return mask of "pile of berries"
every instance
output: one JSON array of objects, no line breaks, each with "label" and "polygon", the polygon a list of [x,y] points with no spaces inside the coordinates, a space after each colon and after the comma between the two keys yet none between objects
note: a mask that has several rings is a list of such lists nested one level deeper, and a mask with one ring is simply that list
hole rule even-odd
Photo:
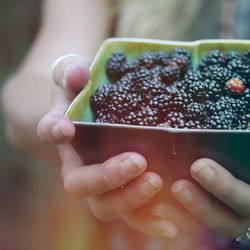
[{"label": "pile of berries", "polygon": [[113,53],[106,63],[106,72],[109,79],[110,83],[99,88],[91,98],[91,107],[93,111],[95,122],[102,123],[113,123],[148,126],[161,126],[175,128],[204,129],[248,129],[250,120],[250,49],[242,55],[234,50],[227,53],[217,50],[211,51],[204,56],[200,64],[196,67],[192,67],[191,62],[191,52],[185,49],[177,48],[168,53],[163,51],[153,52],[146,52],[142,54],[133,62],[128,61],[124,53],[121,52]]}]

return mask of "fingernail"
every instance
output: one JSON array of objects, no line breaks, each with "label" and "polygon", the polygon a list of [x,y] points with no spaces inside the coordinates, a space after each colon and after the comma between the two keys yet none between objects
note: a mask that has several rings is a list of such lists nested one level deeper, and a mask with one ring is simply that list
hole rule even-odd
[{"label": "fingernail", "polygon": [[195,164],[192,166],[192,170],[193,176],[197,181],[208,182],[212,181],[213,180],[215,175],[214,171],[208,164],[204,163],[205,164]]},{"label": "fingernail", "polygon": [[171,189],[172,192],[176,198],[180,201],[184,203],[188,203],[192,201],[193,195],[191,191],[186,187],[185,187],[181,184],[177,183],[176,185],[175,183]]},{"label": "fingernail", "polygon": [[61,137],[65,136],[64,132],[60,124],[58,123],[57,123],[53,126],[52,131],[52,133],[55,138],[58,139],[63,138]]},{"label": "fingernail", "polygon": [[158,180],[155,180],[151,178],[149,179],[148,179],[141,184],[140,188],[142,193],[147,194],[151,194],[156,192],[159,191],[162,185],[162,183],[157,181]]},{"label": "fingernail", "polygon": [[125,174],[130,175],[134,175],[142,171],[143,168],[144,170],[144,166],[136,157],[132,156],[129,156],[122,160],[121,164],[122,170]]},{"label": "fingernail", "polygon": [[156,227],[158,228],[159,232],[159,236],[162,237],[172,238],[176,237],[176,236],[178,232],[178,231],[175,225],[170,222],[166,221],[160,221],[156,223]]},{"label": "fingernail", "polygon": [[61,62],[63,60],[67,58],[71,58],[69,57],[76,58],[82,60],[83,60],[82,57],[78,56],[80,55],[74,54],[68,54],[61,56],[57,58],[54,62],[51,67],[52,71],[54,71],[54,70]]}]

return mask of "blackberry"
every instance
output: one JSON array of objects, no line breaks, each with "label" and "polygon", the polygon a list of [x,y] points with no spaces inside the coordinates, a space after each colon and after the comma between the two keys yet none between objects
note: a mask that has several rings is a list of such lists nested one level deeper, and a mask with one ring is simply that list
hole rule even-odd
[{"label": "blackberry", "polygon": [[167,86],[165,90],[166,94],[171,96],[173,97],[177,95],[182,86],[182,83],[179,81],[177,81],[175,82],[169,86]]},{"label": "blackberry", "polygon": [[218,66],[212,65],[209,66],[201,72],[202,76],[205,78],[209,79],[214,80],[223,85],[230,79],[233,77],[233,71],[225,67]]},{"label": "blackberry", "polygon": [[135,79],[135,74],[133,71],[132,73],[128,73],[123,76],[120,80],[116,82],[116,85],[120,86],[128,91],[130,90],[130,86],[131,84]]},{"label": "blackberry", "polygon": [[121,52],[115,52],[117,53],[113,53],[106,63],[106,71],[107,75],[112,82],[114,82],[120,79],[122,75],[124,75],[126,72],[126,56]]},{"label": "blackberry", "polygon": [[203,59],[201,64],[201,68],[206,67],[210,65],[216,65],[221,66],[225,65],[226,59],[225,60],[225,55],[219,50],[213,50],[209,52],[203,57]]},{"label": "blackberry", "polygon": [[237,118],[234,112],[230,110],[223,110],[225,111],[221,111],[217,112],[211,116],[206,120],[206,125],[207,123],[208,128],[215,129],[232,129],[237,121]]},{"label": "blackberry", "polygon": [[105,85],[99,88],[98,88],[94,95],[93,94],[90,100],[91,106],[94,111],[95,111],[106,108],[108,105],[109,93],[109,89],[110,89],[109,85]]},{"label": "blackberry", "polygon": [[110,123],[114,124],[115,123],[119,123],[119,119],[113,114],[108,112],[108,110],[106,109],[100,109],[102,110],[98,110],[95,115],[95,122],[100,123]]},{"label": "blackberry", "polygon": [[139,108],[140,98],[138,98],[136,94],[122,93],[124,94],[116,95],[112,96],[112,97],[109,104],[108,111],[110,113],[114,114],[116,117],[121,118],[129,113],[129,112],[138,110]]},{"label": "blackberry", "polygon": [[223,96],[215,102],[209,101],[205,102],[205,106],[207,110],[210,114],[214,114],[220,112],[220,111],[229,110],[231,109],[230,100],[231,98],[227,96]]},{"label": "blackberry", "polygon": [[235,51],[230,51],[226,54],[225,58],[226,64],[231,61],[234,60],[239,60],[241,58],[241,54],[239,52]]},{"label": "blackberry", "polygon": [[189,120],[185,123],[185,127],[183,128],[192,129],[200,129],[204,128],[200,121],[198,120]]},{"label": "blackberry", "polygon": [[249,129],[249,118],[247,116],[243,116],[238,118],[236,123],[232,129],[240,130],[244,130]]},{"label": "blackberry", "polygon": [[237,59],[230,61],[227,66],[227,68],[233,72],[238,74],[242,76],[244,75],[246,70],[247,70],[247,65],[243,62],[244,61],[240,59]]},{"label": "blackberry", "polygon": [[155,54],[156,64],[164,67],[165,66],[167,65],[169,60],[169,56],[166,52],[162,51],[157,52]]},{"label": "blackberry", "polygon": [[150,99],[158,95],[160,95],[166,93],[166,88],[164,83],[158,82],[153,79],[154,80],[149,81],[145,81],[143,85],[141,87],[140,91],[138,91],[138,94],[140,94],[144,100],[152,100]]},{"label": "blackberry", "polygon": [[138,111],[134,112],[134,111],[130,113],[126,116],[121,119],[121,123],[126,124],[138,125],[149,126],[155,126],[160,123],[160,122],[157,110],[155,109],[153,109],[147,106],[148,107],[142,107],[142,109]]},{"label": "blackberry", "polygon": [[172,50],[171,56],[172,58],[176,58],[181,57],[186,58],[187,61],[190,61],[191,59],[191,53],[186,49],[180,48],[176,48]]},{"label": "blackberry", "polygon": [[170,102],[171,106],[171,110],[176,111],[182,112],[184,111],[187,104],[187,101],[183,95],[179,92],[174,96],[173,96]]},{"label": "blackberry", "polygon": [[184,128],[185,126],[185,118],[182,112],[178,112],[172,111],[171,112],[167,114],[163,122],[165,123],[165,122],[169,123],[172,128]]},{"label": "blackberry", "polygon": [[162,82],[168,85],[172,84],[175,80],[176,81],[180,80],[181,74],[181,73],[180,69],[176,66],[167,66],[169,67],[164,67],[162,70],[160,75],[159,76]]},{"label": "blackberry", "polygon": [[168,64],[168,66],[174,67],[178,67],[180,71],[181,75],[182,78],[187,71],[190,66],[190,62],[187,58],[183,56],[178,56],[180,57],[175,57],[171,58],[171,59]]},{"label": "blackberry", "polygon": [[243,54],[242,59],[244,62],[244,63],[249,65],[250,63],[250,49],[249,49]]},{"label": "blackberry", "polygon": [[139,66],[142,66],[146,68],[150,68],[154,67],[156,60],[155,54],[152,52],[146,52],[142,54],[137,58],[137,62]]},{"label": "blackberry", "polygon": [[158,110],[159,114],[164,115],[171,110],[171,96],[165,94],[161,94],[156,96],[152,99],[149,101],[149,107],[153,108],[154,109]]},{"label": "blackberry", "polygon": [[186,108],[186,115],[189,121],[190,120],[196,120],[200,122],[205,120],[207,114],[205,110],[205,105],[203,103],[193,102],[189,104],[188,104]]},{"label": "blackberry", "polygon": [[183,89],[187,89],[189,85],[193,83],[194,82],[198,81],[202,81],[203,80],[202,76],[199,71],[191,70],[189,70],[184,77],[184,79],[182,81],[182,87]]},{"label": "blackberry", "polygon": [[206,79],[205,81],[207,84],[207,97],[211,100],[215,101],[216,100],[221,96],[222,96],[223,92],[223,86],[217,82],[213,80],[210,80]]},{"label": "blackberry", "polygon": [[198,102],[207,100],[209,97],[207,93],[208,85],[208,83],[204,81],[199,80],[197,81],[191,82],[187,88],[188,93],[191,95],[194,101],[198,101]]},{"label": "blackberry", "polygon": [[228,104],[233,111],[234,111],[239,115],[246,115],[244,114],[248,113],[248,109],[249,105],[248,104],[244,99],[232,98],[229,97],[227,98]]}]

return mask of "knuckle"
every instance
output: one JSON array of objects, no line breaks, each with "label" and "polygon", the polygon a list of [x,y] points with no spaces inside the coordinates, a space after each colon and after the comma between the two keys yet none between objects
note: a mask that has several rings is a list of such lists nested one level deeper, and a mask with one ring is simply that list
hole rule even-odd
[{"label": "knuckle", "polygon": [[64,188],[67,192],[71,196],[75,198],[81,198],[82,196],[79,191],[73,179],[72,175],[68,175],[64,177],[64,181],[63,182]]},{"label": "knuckle", "polygon": [[92,200],[89,205],[92,213],[93,213],[95,217],[96,217],[100,220],[106,222],[110,221],[116,218],[117,217],[116,212],[114,207],[108,207],[100,203],[100,202],[97,197],[96,199],[95,197],[94,202],[92,198]]},{"label": "knuckle", "polygon": [[110,170],[103,165],[101,165],[99,166],[100,174],[100,181],[102,186],[106,189],[108,189],[112,187],[116,186],[117,181],[112,172],[113,171],[108,171]]},{"label": "knuckle", "polygon": [[215,184],[215,189],[218,194],[219,195],[221,199],[226,200],[232,200],[234,196],[235,190],[235,182],[231,177],[231,179],[224,183],[224,182],[219,183],[219,182]]}]

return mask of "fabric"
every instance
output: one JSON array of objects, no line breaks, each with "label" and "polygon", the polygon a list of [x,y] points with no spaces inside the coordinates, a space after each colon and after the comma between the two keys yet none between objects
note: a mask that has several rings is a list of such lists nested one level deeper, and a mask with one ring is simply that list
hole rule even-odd
[{"label": "fabric", "polygon": [[125,37],[133,37],[152,38],[174,40],[192,40],[208,38],[214,38],[218,36],[219,28],[219,23],[220,1],[214,0],[158,0],[154,1],[150,0],[114,0],[117,6],[116,13],[117,18],[116,33],[115,31],[116,36]]}]

